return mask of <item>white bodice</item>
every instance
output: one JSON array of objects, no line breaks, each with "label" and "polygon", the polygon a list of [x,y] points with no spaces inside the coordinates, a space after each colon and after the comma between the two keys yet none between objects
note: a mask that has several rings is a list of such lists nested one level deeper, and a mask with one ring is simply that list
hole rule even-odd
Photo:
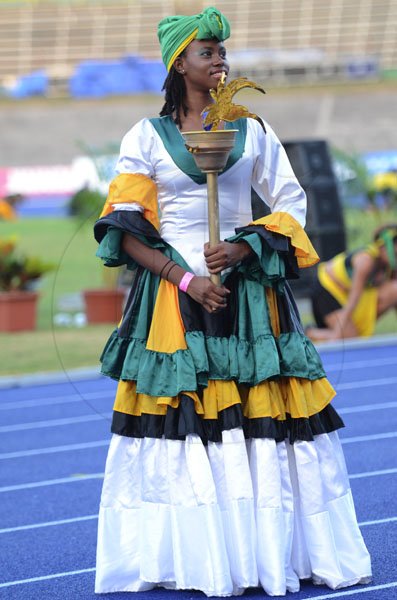
[{"label": "white bodice", "polygon": [[[162,140],[148,119],[144,119],[132,128],[123,139],[120,156],[116,169],[118,173],[140,173],[151,177],[157,185],[161,228],[160,235],[182,255],[194,273],[201,275],[208,275],[203,254],[203,248],[208,239],[207,185],[198,185],[176,165],[164,146]],[[248,118],[246,142],[243,155],[232,167],[218,176],[220,226],[221,240],[235,234],[235,228],[246,225],[252,220],[251,201],[251,186],[273,210],[288,212],[304,226],[306,198],[293,173],[283,148],[268,124],[266,136],[257,121]]]}]

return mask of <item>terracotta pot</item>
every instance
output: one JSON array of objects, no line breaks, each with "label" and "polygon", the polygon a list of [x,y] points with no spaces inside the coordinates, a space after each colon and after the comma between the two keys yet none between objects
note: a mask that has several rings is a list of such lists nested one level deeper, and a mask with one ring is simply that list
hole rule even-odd
[{"label": "terracotta pot", "polygon": [[12,332],[32,330],[36,330],[37,308],[37,303],[39,296],[37,292],[27,291],[12,291],[8,292],[0,292],[0,331],[5,332]]},{"label": "terracotta pot", "polygon": [[94,289],[90,290],[85,290],[83,294],[86,310],[87,323],[117,323],[121,319],[125,294],[124,289]]}]

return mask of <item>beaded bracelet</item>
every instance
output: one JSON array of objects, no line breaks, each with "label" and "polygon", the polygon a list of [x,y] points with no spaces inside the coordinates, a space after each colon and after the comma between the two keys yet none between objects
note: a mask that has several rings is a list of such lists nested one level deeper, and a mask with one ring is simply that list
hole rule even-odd
[{"label": "beaded bracelet", "polygon": [[173,268],[179,265],[176,264],[178,263],[173,263],[167,272],[166,276],[165,274],[165,280],[166,278],[168,282],[169,280],[169,275]]},{"label": "beaded bracelet", "polygon": [[164,270],[167,265],[171,262],[172,262],[172,259],[169,259],[163,266],[161,269],[160,274],[159,272],[159,277],[161,277]]},{"label": "beaded bracelet", "polygon": [[190,272],[186,272],[183,276],[178,286],[181,291],[186,292],[191,281],[194,277],[195,276],[194,274]]}]

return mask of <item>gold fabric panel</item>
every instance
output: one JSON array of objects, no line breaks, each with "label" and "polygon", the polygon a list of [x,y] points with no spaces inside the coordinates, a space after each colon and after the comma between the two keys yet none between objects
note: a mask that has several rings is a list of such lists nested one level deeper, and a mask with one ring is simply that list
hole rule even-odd
[{"label": "gold fabric panel", "polygon": [[178,288],[166,280],[161,279],[157,295],[149,334],[146,346],[146,349],[162,353],[173,353],[179,350],[186,350],[185,331],[179,309]]}]

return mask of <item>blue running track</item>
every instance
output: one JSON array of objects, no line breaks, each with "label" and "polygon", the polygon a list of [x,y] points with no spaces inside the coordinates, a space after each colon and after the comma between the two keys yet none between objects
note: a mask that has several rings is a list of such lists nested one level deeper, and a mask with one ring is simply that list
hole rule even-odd
[{"label": "blue running track", "polygon": [[[205,598],[201,592],[178,592],[159,589],[149,592],[132,594],[121,593],[98,596],[94,594],[94,578],[97,514],[105,461],[110,434],[110,418],[116,383],[93,375],[85,379],[72,381],[67,379],[38,384],[23,380],[17,385],[0,384],[0,598],[10,600],[74,599],[91,600],[105,598],[116,600],[182,600]],[[373,582],[367,586],[357,586],[338,591],[305,583],[298,594],[288,595],[292,600],[315,599],[390,600],[397,598],[397,340],[388,339],[383,342],[345,345],[322,351],[323,360],[330,379],[339,391],[334,403],[347,426],[340,433],[343,443],[360,526],[373,560]],[[248,590],[244,597],[263,598],[267,595],[259,590]]]}]

